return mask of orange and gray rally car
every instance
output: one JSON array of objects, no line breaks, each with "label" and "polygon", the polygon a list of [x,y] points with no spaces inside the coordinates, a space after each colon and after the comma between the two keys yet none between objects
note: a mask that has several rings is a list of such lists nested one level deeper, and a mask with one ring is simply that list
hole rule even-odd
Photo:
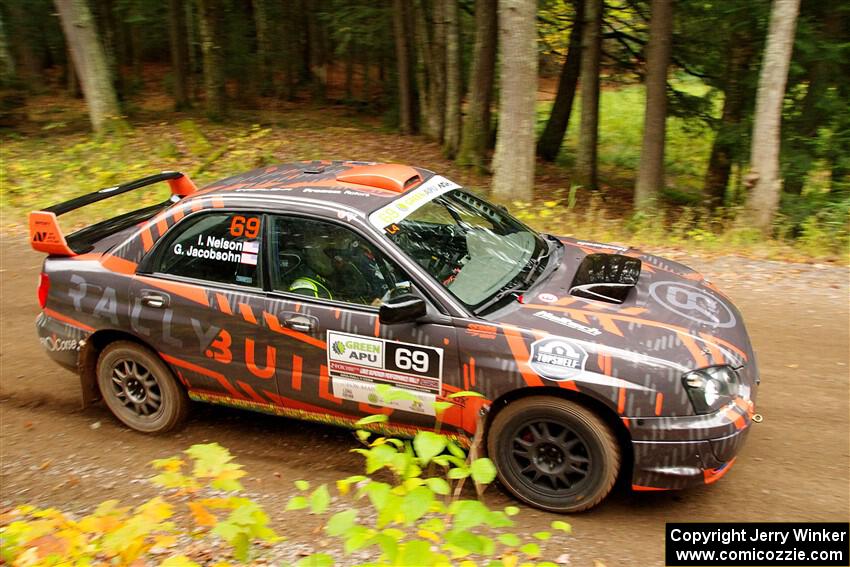
[{"label": "orange and gray rally car", "polygon": [[[425,169],[393,164],[316,161],[262,168],[219,181],[200,190],[182,173],[166,172],[105,189],[30,214],[31,246],[48,254],[40,277],[37,331],[44,348],[55,361],[80,375],[84,405],[102,399],[120,421],[138,431],[161,434],[183,421],[191,399],[348,426],[370,414],[388,414],[389,422],[370,425],[399,436],[435,427],[466,443],[479,425],[502,484],[520,500],[548,511],[575,513],[603,501],[621,472],[636,490],[664,490],[714,482],[730,469],[752,423],[759,371],[740,313],[714,285],[684,265],[632,249],[535,232],[500,207]],[[64,236],[56,217],[89,204],[164,180],[173,194],[166,202],[112,218]],[[437,416],[436,401],[452,403]],[[471,390],[483,397],[453,396]]]}]

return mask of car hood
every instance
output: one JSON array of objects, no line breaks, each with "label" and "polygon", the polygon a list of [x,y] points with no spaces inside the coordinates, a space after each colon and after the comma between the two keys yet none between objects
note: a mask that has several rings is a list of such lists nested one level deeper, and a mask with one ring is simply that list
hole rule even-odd
[{"label": "car hood", "polygon": [[[729,299],[699,273],[677,262],[629,248],[567,238],[557,238],[563,245],[562,254],[554,256],[557,266],[549,269],[522,297],[519,303],[493,314],[499,322],[530,330],[537,337],[554,336],[566,338],[579,345],[591,355],[609,356],[620,363],[622,374],[644,374],[653,367],[668,372],[671,376],[681,376],[681,372],[717,364],[728,364],[740,369],[753,360],[752,348],[740,313]],[[638,259],[642,265],[637,282],[622,304],[579,298],[569,294],[578,267],[588,254],[623,254]],[[756,380],[752,373],[748,381]]]}]

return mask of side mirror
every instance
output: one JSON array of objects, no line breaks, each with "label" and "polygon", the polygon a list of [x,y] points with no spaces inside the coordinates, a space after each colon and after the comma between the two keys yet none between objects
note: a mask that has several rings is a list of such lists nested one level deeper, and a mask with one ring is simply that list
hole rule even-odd
[{"label": "side mirror", "polygon": [[421,298],[411,294],[406,294],[381,304],[379,311],[379,319],[382,324],[391,324],[415,322],[418,319],[426,315],[426,302]]}]

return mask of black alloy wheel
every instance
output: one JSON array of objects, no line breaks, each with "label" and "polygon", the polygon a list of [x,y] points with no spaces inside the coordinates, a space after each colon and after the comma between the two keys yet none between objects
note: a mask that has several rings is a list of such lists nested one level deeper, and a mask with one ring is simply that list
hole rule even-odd
[{"label": "black alloy wheel", "polygon": [[501,483],[520,500],[545,510],[562,513],[577,512],[591,508],[603,500],[611,490],[619,472],[620,452],[616,438],[608,425],[590,410],[572,401],[549,396],[533,396],[510,403],[495,416],[488,433],[488,451],[497,468]]},{"label": "black alloy wheel", "polygon": [[105,403],[116,417],[127,426],[138,431],[148,433],[163,433],[173,429],[185,419],[189,404],[188,398],[183,388],[178,384],[171,371],[159,357],[139,344],[127,341],[118,341],[107,346],[100,354],[97,371],[98,383]]}]

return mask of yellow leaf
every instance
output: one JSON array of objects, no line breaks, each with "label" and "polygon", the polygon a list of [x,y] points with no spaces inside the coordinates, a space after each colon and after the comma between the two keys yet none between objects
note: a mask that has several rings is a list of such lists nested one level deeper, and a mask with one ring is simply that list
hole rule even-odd
[{"label": "yellow leaf", "polygon": [[173,535],[158,535],[155,539],[155,546],[160,547],[167,548],[175,546],[177,543],[177,536]]},{"label": "yellow leaf", "polygon": [[84,532],[96,534],[104,534],[112,531],[121,526],[121,522],[115,516],[88,516],[79,521],[78,528]]},{"label": "yellow leaf", "polygon": [[216,517],[212,514],[201,504],[197,502],[189,502],[188,505],[191,511],[195,521],[198,526],[210,527],[215,525],[217,521]]},{"label": "yellow leaf", "polygon": [[155,497],[136,508],[137,511],[152,521],[159,522],[172,516],[172,507],[160,497]]},{"label": "yellow leaf", "polygon": [[501,559],[504,566],[507,567],[517,567],[519,560],[519,556],[511,554],[503,555]]},{"label": "yellow leaf", "polygon": [[184,555],[176,555],[166,558],[160,565],[160,567],[199,567],[199,564],[190,560],[189,558]]},{"label": "yellow leaf", "polygon": [[440,538],[435,532],[428,530],[421,529],[418,531],[418,535],[423,538],[428,539],[438,544],[441,542]]}]

